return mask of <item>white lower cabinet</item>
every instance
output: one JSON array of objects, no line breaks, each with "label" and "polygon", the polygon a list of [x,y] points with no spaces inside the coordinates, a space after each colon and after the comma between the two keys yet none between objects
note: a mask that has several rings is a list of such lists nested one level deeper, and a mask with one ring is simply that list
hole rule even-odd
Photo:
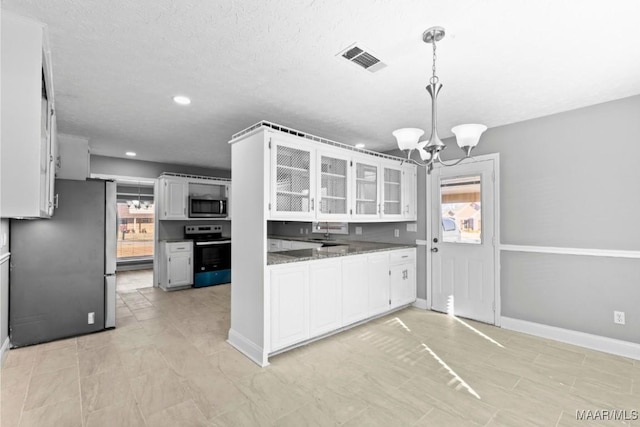
[{"label": "white lower cabinet", "polygon": [[325,260],[311,261],[269,266],[269,292],[267,314],[270,346],[268,354],[333,331],[413,302],[416,296],[415,249],[382,252],[368,255],[356,255]]},{"label": "white lower cabinet", "polygon": [[309,268],[308,263],[297,263],[284,266],[272,267],[270,273],[270,321],[271,351],[275,351],[309,338],[308,292],[309,288]]},{"label": "white lower cabinet", "polygon": [[335,260],[317,261],[309,265],[309,326],[310,338],[342,327],[342,311],[341,307],[342,303],[342,279],[341,275],[342,265],[340,258]]},{"label": "white lower cabinet", "polygon": [[390,292],[390,304],[392,309],[412,302],[416,300],[416,269],[415,250],[409,250],[391,254],[390,259],[390,282],[389,286]]},{"label": "white lower cabinet", "polygon": [[369,316],[373,316],[389,310],[390,299],[389,278],[389,256],[388,252],[384,252],[368,256],[367,269],[367,277],[369,292],[368,291],[369,299]]},{"label": "white lower cabinet", "polygon": [[160,280],[161,286],[166,289],[189,286],[193,284],[193,242],[188,241],[182,242],[164,242],[162,249],[164,262]]},{"label": "white lower cabinet", "polygon": [[345,257],[342,263],[342,321],[343,325],[348,325],[367,318],[369,314],[369,284],[367,278],[367,255],[361,255],[359,256]]}]

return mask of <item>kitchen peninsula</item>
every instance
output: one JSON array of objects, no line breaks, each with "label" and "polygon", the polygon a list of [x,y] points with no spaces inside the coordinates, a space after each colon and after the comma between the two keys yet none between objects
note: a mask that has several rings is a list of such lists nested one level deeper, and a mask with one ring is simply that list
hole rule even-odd
[{"label": "kitchen peninsula", "polygon": [[[304,247],[289,251],[269,252],[274,236],[268,236],[268,222],[272,220],[358,222],[367,223],[416,221],[416,166],[396,157],[360,149],[266,122],[261,122],[233,136],[230,142],[232,149],[232,172],[234,209],[232,258],[234,277],[231,292],[231,325],[228,342],[261,366],[266,366],[270,356],[409,305],[416,300],[416,245],[378,242],[304,240]],[[280,236],[281,240],[297,240]]]}]

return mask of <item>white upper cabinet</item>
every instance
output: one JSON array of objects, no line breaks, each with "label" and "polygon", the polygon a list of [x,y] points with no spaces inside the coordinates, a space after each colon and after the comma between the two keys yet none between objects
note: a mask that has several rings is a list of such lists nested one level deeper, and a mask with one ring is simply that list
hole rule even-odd
[{"label": "white upper cabinet", "polygon": [[318,206],[316,218],[321,220],[342,219],[349,215],[350,204],[349,193],[350,187],[349,183],[350,161],[349,157],[339,153],[319,150],[317,153],[317,159],[319,179],[317,179],[317,190]]},{"label": "white upper cabinet", "polygon": [[159,212],[159,220],[182,220],[188,218],[187,206],[188,202],[189,189],[187,181],[179,178],[159,178],[159,185],[160,189]]},{"label": "white upper cabinet", "polygon": [[381,209],[379,195],[379,165],[371,159],[364,158],[363,160],[357,159],[353,161],[354,176],[352,181],[354,190],[353,199],[353,211],[352,218],[358,220],[379,219]]},{"label": "white upper cabinet", "polygon": [[305,144],[295,143],[298,141],[287,141],[287,139],[273,138],[271,142],[271,217],[275,219],[288,219],[311,220],[315,218],[316,201],[314,184],[315,178],[315,150]]},{"label": "white upper cabinet", "polygon": [[381,176],[382,180],[381,191],[381,217],[389,219],[403,219],[403,199],[405,195],[403,191],[402,167],[395,165],[390,165],[384,164],[382,167],[382,172]]},{"label": "white upper cabinet", "polygon": [[57,154],[55,134],[55,121],[54,98],[50,59],[45,30],[42,24],[7,12],[3,12],[1,30],[1,84],[2,88],[1,117],[2,158],[0,167],[1,175],[2,217],[14,217],[47,218],[53,215],[54,203],[55,158]]},{"label": "white upper cabinet", "polygon": [[415,179],[415,165],[401,165],[400,160],[396,161],[384,156],[378,156],[313,141],[297,136],[268,132],[264,135],[269,150],[270,172],[270,188],[268,204],[268,219],[277,220],[312,221],[357,221],[366,222],[415,220],[415,198],[415,191],[406,190],[407,185],[414,190],[417,185],[409,180]]}]

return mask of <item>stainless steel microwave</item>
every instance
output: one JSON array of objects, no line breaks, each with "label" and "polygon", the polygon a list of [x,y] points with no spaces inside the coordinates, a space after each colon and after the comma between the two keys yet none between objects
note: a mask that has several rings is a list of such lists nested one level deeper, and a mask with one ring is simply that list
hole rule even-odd
[{"label": "stainless steel microwave", "polygon": [[191,196],[189,199],[189,218],[224,218],[228,216],[228,208],[227,199],[216,199],[203,197]]}]

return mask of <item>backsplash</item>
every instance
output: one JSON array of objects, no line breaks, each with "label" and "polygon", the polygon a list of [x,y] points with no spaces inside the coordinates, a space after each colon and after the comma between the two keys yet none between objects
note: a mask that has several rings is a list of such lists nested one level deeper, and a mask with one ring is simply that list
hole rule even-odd
[{"label": "backsplash", "polygon": [[[417,232],[411,231],[407,231],[407,224],[415,225],[415,222],[391,222],[387,223],[348,223],[349,235],[337,234],[330,234],[330,239],[363,241],[393,243],[410,244],[414,244],[418,237]],[[318,238],[323,237],[323,234],[312,233],[312,222],[280,221],[268,221],[267,226],[267,234],[273,235],[299,237]],[[362,234],[356,234],[356,228],[361,228]],[[395,230],[398,230],[399,237],[394,237]]]}]

